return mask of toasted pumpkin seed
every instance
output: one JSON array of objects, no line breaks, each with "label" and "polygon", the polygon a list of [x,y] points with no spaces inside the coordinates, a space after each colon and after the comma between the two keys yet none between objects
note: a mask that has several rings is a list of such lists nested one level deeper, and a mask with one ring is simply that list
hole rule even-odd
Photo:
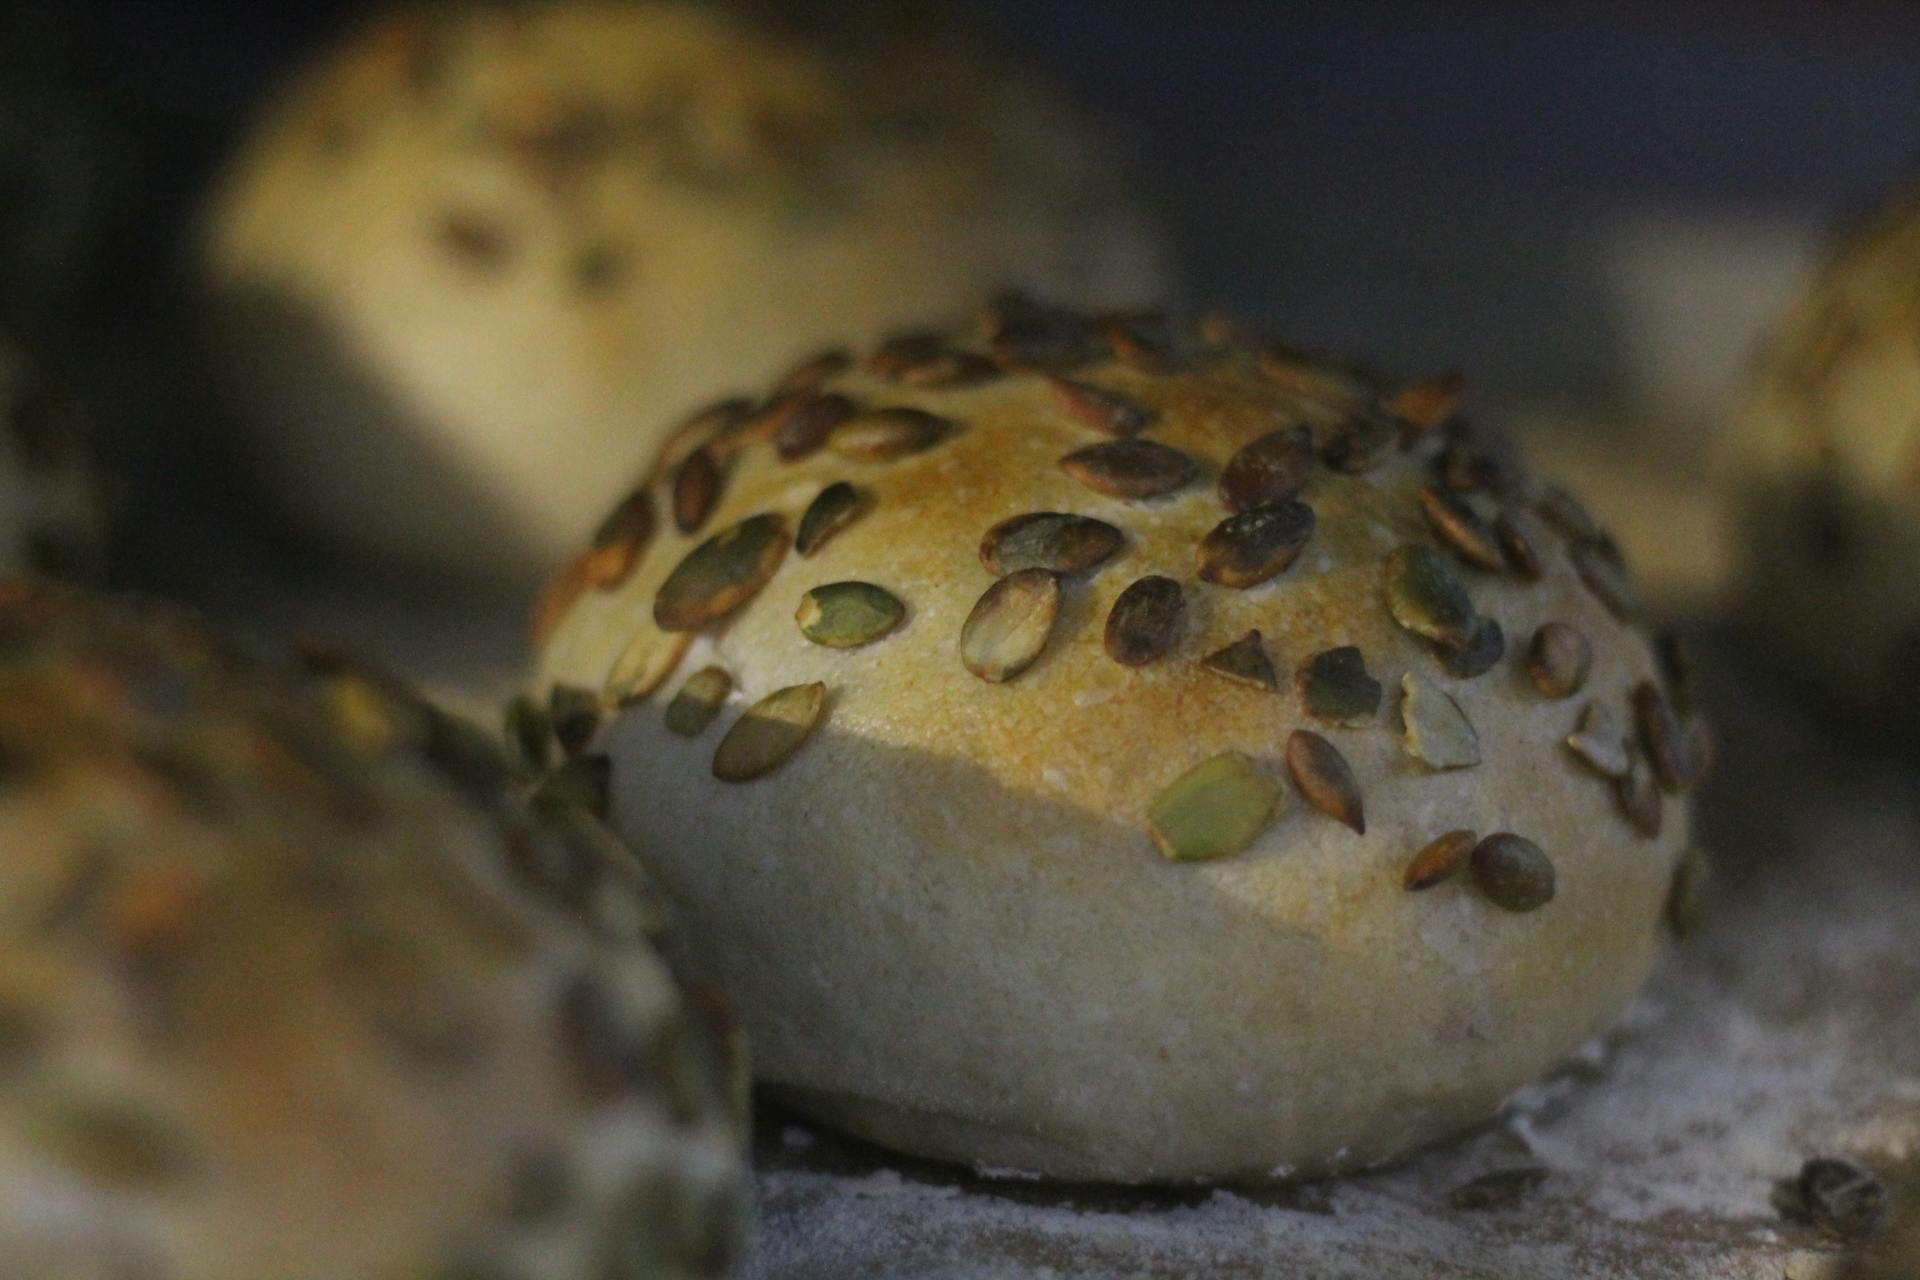
[{"label": "toasted pumpkin seed", "polygon": [[656,458],[652,474],[655,478],[669,473],[694,450],[708,444],[749,416],[755,410],[754,402],[743,397],[730,397],[704,406],[693,413],[670,433]]},{"label": "toasted pumpkin seed", "polygon": [[565,754],[570,757],[583,751],[599,725],[603,707],[600,697],[593,690],[556,683],[549,693],[549,716],[555,737]]},{"label": "toasted pumpkin seed", "polygon": [[583,562],[585,580],[590,585],[604,590],[616,587],[627,578],[654,531],[655,524],[652,500],[646,486],[640,486],[622,499],[596,529],[589,554]]},{"label": "toasted pumpkin seed", "polygon": [[1367,672],[1363,652],[1357,646],[1341,646],[1315,654],[1299,665],[1295,674],[1295,685],[1307,712],[1318,719],[1345,726],[1363,725],[1378,713],[1383,691],[1381,684]]},{"label": "toasted pumpkin seed", "polygon": [[[1102,319],[1099,327],[1116,357],[1124,363],[1141,370],[1156,371],[1167,368],[1170,340],[1164,315],[1109,316]],[[1152,329],[1154,336],[1148,336],[1147,329]]]},{"label": "toasted pumpkin seed", "polygon": [[653,611],[656,624],[668,631],[694,631],[730,614],[750,598],[774,575],[788,547],[785,522],[781,516],[769,513],[750,517],[712,536],[688,553],[657,591]]},{"label": "toasted pumpkin seed", "polygon": [[825,487],[809,505],[801,519],[796,536],[796,550],[802,558],[811,556],[835,534],[858,515],[861,503],[859,492],[848,482],[840,481]]},{"label": "toasted pumpkin seed", "polygon": [[1163,857],[1178,862],[1213,860],[1238,854],[1250,846],[1271,821],[1284,797],[1280,782],[1259,770],[1252,760],[1237,751],[1225,751],[1203,762],[1166,787],[1154,800],[1148,811],[1149,830]]},{"label": "toasted pumpkin seed", "polygon": [[1775,1197],[1775,1206],[1790,1217],[1810,1224],[1841,1240],[1860,1240],[1877,1233],[1886,1222],[1888,1197],[1884,1186],[1869,1170],[1850,1160],[1837,1157],[1817,1157],[1806,1160],[1797,1178],[1787,1183]]},{"label": "toasted pumpkin seed", "polygon": [[1691,785],[1695,772],[1687,737],[1678,716],[1666,696],[1656,684],[1650,681],[1641,681],[1633,690],[1632,699],[1641,742],[1661,788],[1675,793]]},{"label": "toasted pumpkin seed", "polygon": [[1186,454],[1160,443],[1138,439],[1122,439],[1090,445],[1070,453],[1060,460],[1060,467],[1085,486],[1103,494],[1128,499],[1150,498],[1172,492],[1191,482],[1197,467]]},{"label": "toasted pumpkin seed", "polygon": [[906,364],[898,373],[897,380],[906,385],[933,388],[946,388],[971,385],[1001,375],[1001,367],[993,361],[976,354],[948,347],[930,354],[920,361]]},{"label": "toasted pumpkin seed", "polygon": [[1631,622],[1639,619],[1641,608],[1623,563],[1609,544],[1575,544],[1571,550],[1571,558],[1583,583],[1618,620]]},{"label": "toasted pumpkin seed", "polygon": [[1054,375],[1050,380],[1051,387],[1064,410],[1078,422],[1105,435],[1122,438],[1136,435],[1153,420],[1153,412],[1132,397],[1080,381]]},{"label": "toasted pumpkin seed", "polygon": [[1273,664],[1265,650],[1260,632],[1256,629],[1248,631],[1241,639],[1207,656],[1202,665],[1207,669],[1234,681],[1270,691],[1277,688],[1277,676]]},{"label": "toasted pumpkin seed", "polygon": [[875,376],[890,381],[897,381],[905,370],[937,357],[945,346],[945,336],[933,330],[912,330],[888,336],[867,360],[866,369]]},{"label": "toasted pumpkin seed", "polygon": [[1418,891],[1430,888],[1449,878],[1466,865],[1477,843],[1477,834],[1468,828],[1445,833],[1422,848],[1409,863],[1403,875],[1403,885],[1407,890]]},{"label": "toasted pumpkin seed", "polygon": [[1295,398],[1338,409],[1356,406],[1366,391],[1348,372],[1328,366],[1285,344],[1276,343],[1268,346],[1260,355],[1260,369],[1266,380]]},{"label": "toasted pumpkin seed", "polygon": [[1296,498],[1314,467],[1314,456],[1310,430],[1303,424],[1267,433],[1239,449],[1223,468],[1218,483],[1219,497],[1228,510],[1238,513]]},{"label": "toasted pumpkin seed", "polygon": [[1341,425],[1321,448],[1321,460],[1331,469],[1349,475],[1363,474],[1385,462],[1400,445],[1402,428],[1395,421],[1377,413],[1363,412]]},{"label": "toasted pumpkin seed", "polygon": [[1429,484],[1420,493],[1421,508],[1430,526],[1446,545],[1470,565],[1493,572],[1499,572],[1506,568],[1505,557],[1494,533],[1463,500]]},{"label": "toasted pumpkin seed", "polygon": [[1448,560],[1427,546],[1405,545],[1392,552],[1386,560],[1386,586],[1390,613],[1400,627],[1443,645],[1458,648],[1469,644],[1477,617],[1462,581]]},{"label": "toasted pumpkin seed", "polygon": [[1603,532],[1584,507],[1570,492],[1556,485],[1543,485],[1535,501],[1535,509],[1571,543],[1594,543],[1604,540]]},{"label": "toasted pumpkin seed", "polygon": [[987,571],[998,576],[1028,568],[1042,568],[1062,575],[1082,572],[1105,561],[1122,547],[1125,538],[1115,526],[1090,517],[1054,512],[1035,512],[1009,518],[993,526],[982,539],[979,558]]},{"label": "toasted pumpkin seed", "polygon": [[1615,780],[1616,799],[1636,833],[1651,840],[1659,835],[1663,825],[1663,799],[1651,766],[1636,748],[1628,746],[1629,763],[1626,772]]},{"label": "toasted pumpkin seed", "polygon": [[1665,907],[1665,919],[1676,937],[1683,939],[1691,936],[1697,929],[1702,911],[1710,870],[1705,850],[1693,845],[1682,856],[1674,870]]},{"label": "toasted pumpkin seed", "polygon": [[1459,679],[1474,679],[1484,674],[1498,664],[1505,652],[1504,629],[1496,619],[1483,616],[1476,620],[1473,631],[1466,645],[1458,649],[1442,648],[1440,653],[1442,664],[1449,673]]},{"label": "toasted pumpkin seed", "polygon": [[1458,371],[1450,371],[1406,385],[1383,401],[1383,408],[1422,433],[1434,430],[1456,416],[1465,395],[1465,378]]},{"label": "toasted pumpkin seed", "polygon": [[1518,1202],[1547,1179],[1549,1170],[1538,1166],[1523,1166],[1490,1172],[1453,1189],[1448,1194],[1448,1205],[1457,1210],[1476,1211],[1506,1208]]},{"label": "toasted pumpkin seed", "polygon": [[961,629],[960,647],[963,664],[977,677],[995,684],[1012,679],[1032,665],[1046,648],[1058,611],[1060,593],[1058,576],[1044,569],[1035,568],[1017,571],[997,580],[980,598]]},{"label": "toasted pumpkin seed", "polygon": [[665,728],[676,735],[690,738],[699,736],[718,714],[733,689],[731,674],[720,666],[708,666],[690,675],[667,706],[664,717]]},{"label": "toasted pumpkin seed", "polygon": [[1178,582],[1168,577],[1151,575],[1134,582],[1119,595],[1109,614],[1105,629],[1105,648],[1112,659],[1126,666],[1145,666],[1165,656],[1178,641],[1185,623],[1186,607],[1184,594]]},{"label": "toasted pumpkin seed", "polygon": [[1092,328],[1083,317],[1061,309],[1028,305],[1015,312],[1003,311],[991,329],[989,347],[995,361],[1003,368],[1059,371],[1083,363],[1091,357]]},{"label": "toasted pumpkin seed", "polygon": [[824,447],[835,428],[855,415],[857,406],[847,397],[837,393],[802,394],[786,412],[774,436],[776,453],[783,461],[796,461],[812,455]]},{"label": "toasted pumpkin seed", "polygon": [[1522,579],[1537,580],[1544,574],[1540,548],[1544,546],[1544,534],[1532,516],[1518,506],[1508,506],[1495,518],[1494,531],[1510,570]]},{"label": "toasted pumpkin seed", "polygon": [[1597,701],[1589,701],[1583,710],[1578,726],[1564,742],[1578,758],[1602,777],[1620,779],[1626,776],[1632,763],[1627,742],[1617,721],[1605,705]]},{"label": "toasted pumpkin seed", "polygon": [[896,596],[882,588],[867,582],[847,581],[815,586],[804,595],[796,613],[796,620],[803,635],[813,643],[832,648],[857,648],[876,641],[896,629],[905,617],[905,606]]},{"label": "toasted pumpkin seed", "polygon": [[1554,896],[1556,888],[1555,869],[1545,853],[1533,842],[1512,833],[1497,833],[1487,837],[1476,846],[1471,857],[1472,877],[1483,894],[1498,907],[1516,913],[1531,912],[1547,904]]},{"label": "toasted pumpkin seed", "polygon": [[1537,629],[1530,643],[1526,661],[1527,672],[1535,687],[1545,696],[1556,699],[1568,697],[1584,688],[1592,666],[1592,647],[1585,634],[1567,623],[1549,621]]},{"label": "toasted pumpkin seed", "polygon": [[1342,754],[1322,736],[1307,730],[1296,730],[1290,735],[1286,751],[1286,760],[1291,776],[1304,798],[1317,809],[1361,834],[1366,830],[1361,792],[1350,767]]},{"label": "toasted pumpkin seed", "polygon": [[1409,672],[1402,677],[1402,699],[1403,743],[1406,753],[1436,771],[1478,766],[1481,756],[1477,734],[1471,722],[1455,700],[1431,681],[1417,673]]},{"label": "toasted pumpkin seed", "polygon": [[722,781],[740,783],[763,777],[779,767],[803,745],[816,729],[825,706],[827,686],[819,682],[782,688],[760,700],[737,720],[718,744],[712,763],[713,776]]},{"label": "toasted pumpkin seed", "polygon": [[613,664],[602,690],[602,698],[615,708],[628,706],[651,695],[679,663],[692,641],[692,632],[668,631],[644,624]]},{"label": "toasted pumpkin seed", "polygon": [[844,348],[833,348],[821,352],[798,363],[778,380],[775,389],[776,396],[795,395],[816,390],[820,385],[850,368],[852,363],[851,354]]},{"label": "toasted pumpkin seed", "polygon": [[720,471],[711,451],[704,447],[691,452],[675,471],[672,487],[672,508],[676,526],[682,534],[694,533],[705,520],[718,500],[720,485]]},{"label": "toasted pumpkin seed", "polygon": [[951,419],[916,408],[896,406],[864,411],[846,419],[833,428],[828,437],[828,446],[841,456],[861,461],[885,461],[925,451],[939,444],[955,430],[956,425]]},{"label": "toasted pumpkin seed", "polygon": [[1314,511],[1304,503],[1288,500],[1227,517],[1203,538],[1197,553],[1198,574],[1203,580],[1232,588],[1250,588],[1279,574],[1292,565],[1313,535],[1316,523]]}]

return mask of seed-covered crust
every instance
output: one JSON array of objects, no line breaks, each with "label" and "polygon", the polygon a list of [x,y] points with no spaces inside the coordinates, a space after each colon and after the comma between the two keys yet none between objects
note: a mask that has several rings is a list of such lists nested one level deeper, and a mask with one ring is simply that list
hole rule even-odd
[{"label": "seed-covered crust", "polygon": [[1736,404],[1725,434],[1724,461],[1742,503],[1744,545],[1740,607],[1748,628],[1792,668],[1839,698],[1851,718],[1920,735],[1920,287],[1920,184],[1896,193],[1840,238],[1774,327]]},{"label": "seed-covered crust", "polygon": [[60,589],[17,583],[0,588],[0,1172],[0,1274],[188,1280],[465,1280],[588,1280],[721,1275],[737,1243],[743,1191],[734,1132],[719,1092],[710,1034],[689,1018],[649,941],[659,913],[630,854],[588,816],[549,797],[530,805],[507,799],[507,768],[496,746],[356,668],[329,659],[307,675],[265,669],[172,609],[98,602]]},{"label": "seed-covered crust", "polygon": [[[251,425],[240,444],[290,515],[313,532],[381,553],[499,575],[517,552],[531,576],[583,534],[676,417],[743,377],[760,378],[838,341],[876,339],[885,327],[925,315],[958,315],[987,291],[1015,283],[1131,302],[1165,287],[1158,251],[1106,148],[1050,96],[889,4],[815,5],[813,19],[772,16],[780,6],[574,0],[551,5],[449,5],[385,18],[363,29],[293,86],[244,150],[210,213],[205,256],[219,351]],[[698,463],[680,498],[701,501]]]},{"label": "seed-covered crust", "polygon": [[[913,385],[890,360],[866,360],[808,393],[845,396],[862,414],[912,409],[950,424],[930,448],[878,461],[825,450],[791,462],[765,442],[728,447],[714,508],[690,534],[660,527],[617,582],[561,572],[542,612],[542,683],[604,689],[623,652],[683,649],[653,697],[612,710],[591,746],[611,755],[611,821],[640,841],[687,916],[686,959],[739,997],[761,1075],[814,1113],[906,1150],[1069,1177],[1153,1181],[1357,1167],[1469,1124],[1616,1015],[1658,954],[1665,901],[1687,839],[1701,728],[1639,628],[1618,552],[1568,494],[1530,479],[1506,443],[1458,418],[1452,379],[1403,386],[1282,348],[1261,349],[1152,316],[1082,316],[1014,296],[931,348],[993,363],[957,388]],[[795,629],[794,609],[821,584],[868,582],[902,603],[904,621],[857,650],[825,649]],[[1116,491],[1061,463],[1114,438],[1059,377],[1137,406],[1156,460],[1124,473],[1183,479]],[[748,521],[795,522],[835,485],[858,493],[857,513],[809,556],[727,551]],[[764,698],[822,686],[768,769],[721,769],[727,738]],[[1547,696],[1528,673],[1529,638],[1552,622],[1590,649],[1577,695]],[[676,733],[666,711],[684,682],[716,666],[728,675],[727,704],[701,734]],[[1604,719],[1636,791],[1568,746],[1569,736]],[[1525,529],[1525,554],[1497,567],[1456,529]],[[663,631],[657,604],[670,581],[677,600],[697,631]],[[1434,842],[1459,831],[1462,847],[1407,870]],[[687,590],[686,563],[708,566],[706,592]],[[1659,778],[1647,763],[1655,745],[1674,772]]]},{"label": "seed-covered crust", "polygon": [[84,579],[97,575],[103,560],[102,512],[81,419],[71,405],[35,373],[32,363],[23,351],[0,336],[0,577],[25,572]]}]

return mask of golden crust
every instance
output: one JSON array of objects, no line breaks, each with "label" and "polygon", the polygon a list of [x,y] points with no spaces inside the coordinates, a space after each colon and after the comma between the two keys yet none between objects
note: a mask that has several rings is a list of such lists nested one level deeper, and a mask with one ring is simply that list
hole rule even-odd
[{"label": "golden crust", "polygon": [[635,867],[570,813],[540,825],[506,795],[505,763],[448,720],[370,676],[338,665],[314,681],[265,669],[175,610],[108,603],[19,582],[0,589],[0,1037],[6,1070],[0,1081],[0,1271],[9,1275],[102,1274],[240,1280],[269,1276],[393,1280],[464,1275],[477,1259],[524,1280],[602,1276],[617,1256],[638,1276],[718,1275],[736,1238],[742,1188],[734,1141],[696,1033],[643,933],[652,911]]},{"label": "golden crust", "polygon": [[[690,740],[665,730],[658,702],[631,704],[607,722],[616,827],[637,838],[687,918],[686,960],[739,998],[761,1076],[821,1115],[906,1150],[1069,1177],[1152,1182],[1351,1167],[1395,1155],[1487,1115],[1503,1096],[1609,1022],[1658,954],[1662,903],[1690,826],[1684,796],[1666,795],[1659,836],[1637,835],[1608,784],[1563,745],[1589,699],[1633,725],[1632,690],[1662,677],[1617,588],[1611,547],[1564,494],[1527,480],[1502,446],[1455,419],[1422,428],[1384,414],[1386,387],[1360,372],[1286,353],[1161,338],[1150,358],[1103,326],[1018,302],[989,323],[1002,342],[951,341],[1020,364],[1006,331],[1083,333],[1071,377],[1147,409],[1144,435],[1197,463],[1197,477],[1166,496],[1129,500],[1098,492],[1060,467],[1061,457],[1104,438],[1046,373],[1018,368],[936,390],[856,370],[824,384],[864,409],[913,407],[954,424],[942,443],[883,462],[849,460],[829,446],[797,462],[760,443],[732,450],[714,511],[692,534],[664,527],[622,583],[580,591],[550,631],[541,662],[543,684],[601,689],[620,656],[668,641],[652,620],[658,589],[703,539],[763,512],[795,525],[824,486],[848,480],[863,493],[863,512],[809,557],[790,552],[747,603],[697,636],[661,690],[709,664],[729,672],[736,692],[714,728]],[[1096,516],[1125,535],[1118,554],[1061,582],[1059,613],[1039,659],[1004,683],[986,684],[961,662],[961,627],[992,580],[978,554],[984,532],[1036,510]],[[1445,548],[1417,497],[1448,475],[1480,518],[1526,509],[1541,577],[1451,565],[1478,615],[1505,628],[1505,658],[1472,679],[1450,673],[1466,662],[1395,621],[1426,606],[1389,600],[1388,560],[1399,547]],[[1248,589],[1205,582],[1196,558],[1203,538],[1228,515],[1215,479],[1242,445],[1305,423],[1319,455],[1297,497],[1314,511],[1313,532],[1289,568]],[[1290,794],[1247,851],[1201,865],[1167,862],[1148,833],[1149,809],[1172,782],[1221,752],[1241,752]],[[1530,915],[1502,912],[1464,876],[1416,895],[1402,888],[1406,866],[1432,839],[1457,828],[1521,834],[1548,852],[1558,894]],[[827,709],[810,739],[768,775],[739,786],[716,781],[709,766],[721,733],[773,690],[817,681],[828,686]],[[810,644],[793,621],[796,604],[814,585],[871,581],[905,602],[906,623],[870,646],[842,651]],[[1120,665],[1102,642],[1106,614],[1126,586],[1150,574],[1182,584],[1186,622],[1169,655],[1140,668]],[[1411,672],[1456,699],[1477,734],[1478,765],[1442,772],[1412,757],[1398,725],[1402,677]],[[1338,725],[1309,715],[1292,673],[1316,652],[1353,644],[1387,693],[1376,710]],[[1290,733],[1319,732],[1348,762],[1364,801],[1364,836],[1307,804],[1284,762]],[[1592,668],[1578,696],[1549,700],[1525,675],[1527,640],[1547,620],[1575,626],[1592,642]],[[1205,658],[1258,629],[1280,687],[1224,678]]]}]

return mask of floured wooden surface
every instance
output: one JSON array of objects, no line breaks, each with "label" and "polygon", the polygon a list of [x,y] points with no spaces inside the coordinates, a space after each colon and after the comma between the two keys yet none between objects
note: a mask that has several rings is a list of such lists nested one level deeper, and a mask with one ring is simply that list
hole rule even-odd
[{"label": "floured wooden surface", "polygon": [[[1704,797],[1704,836],[1717,855],[1708,915],[1699,935],[1673,954],[1617,1032],[1515,1099],[1501,1124],[1388,1172],[1302,1188],[1147,1194],[986,1179],[893,1158],[777,1116],[766,1117],[758,1143],[761,1224],[751,1275],[766,1280],[1028,1277],[1056,1280],[1179,1277],[1409,1278],[1516,1277],[1814,1280],[1920,1276],[1920,1251],[1893,1258],[1920,1213],[1920,1191],[1904,1184],[1920,1157],[1920,766],[1844,741],[1748,671],[1726,643],[1701,644],[1702,683],[1723,737],[1722,762]],[[1793,1175],[1807,1156],[1847,1153],[1883,1174],[1894,1191],[1894,1222],[1866,1253],[1844,1251],[1807,1228],[1783,1221],[1768,1203],[1775,1179]],[[1508,1209],[1450,1209],[1447,1192],[1489,1170],[1544,1165],[1547,1180]]]}]

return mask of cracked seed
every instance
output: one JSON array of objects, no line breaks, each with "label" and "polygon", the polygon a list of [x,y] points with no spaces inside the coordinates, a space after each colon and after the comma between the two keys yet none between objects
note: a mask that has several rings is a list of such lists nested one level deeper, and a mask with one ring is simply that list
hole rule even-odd
[{"label": "cracked seed", "polygon": [[1273,664],[1265,650],[1260,633],[1256,628],[1234,643],[1207,656],[1202,663],[1204,668],[1239,683],[1270,691],[1277,689],[1277,676]]},{"label": "cracked seed", "polygon": [[1602,777],[1618,780],[1627,776],[1632,763],[1628,744],[1618,722],[1605,705],[1597,701],[1590,701],[1584,708],[1577,728],[1565,739],[1565,743],[1582,762]]},{"label": "cracked seed", "polygon": [[1318,719],[1343,726],[1356,726],[1370,721],[1378,712],[1383,694],[1382,685],[1367,672],[1363,652],[1356,646],[1341,646],[1315,654],[1300,664],[1295,673],[1295,685],[1307,712]]},{"label": "cracked seed", "polygon": [[1482,760],[1477,734],[1465,713],[1451,696],[1425,677],[1409,671],[1402,677],[1402,699],[1403,745],[1406,753],[1435,770],[1449,770],[1477,766]]}]

